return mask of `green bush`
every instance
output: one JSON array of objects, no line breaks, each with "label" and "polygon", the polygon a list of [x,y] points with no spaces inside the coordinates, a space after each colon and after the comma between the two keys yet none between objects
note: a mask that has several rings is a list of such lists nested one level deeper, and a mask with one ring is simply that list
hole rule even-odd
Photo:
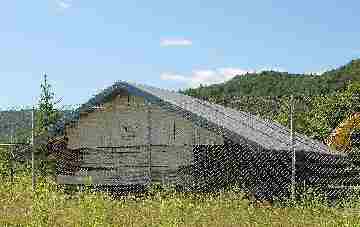
[{"label": "green bush", "polygon": [[9,149],[0,148],[0,177],[3,178],[4,178],[10,175],[11,164],[11,160],[10,153],[8,150]]}]

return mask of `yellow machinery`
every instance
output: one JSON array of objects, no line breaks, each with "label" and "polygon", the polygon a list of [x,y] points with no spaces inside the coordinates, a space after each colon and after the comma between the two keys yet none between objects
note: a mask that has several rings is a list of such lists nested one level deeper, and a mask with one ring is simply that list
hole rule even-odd
[{"label": "yellow machinery", "polygon": [[335,150],[346,153],[351,151],[356,145],[359,145],[359,135],[358,131],[360,130],[360,112],[355,112],[357,113],[354,113],[348,118],[343,121],[329,136],[325,141],[328,146],[333,150]]}]

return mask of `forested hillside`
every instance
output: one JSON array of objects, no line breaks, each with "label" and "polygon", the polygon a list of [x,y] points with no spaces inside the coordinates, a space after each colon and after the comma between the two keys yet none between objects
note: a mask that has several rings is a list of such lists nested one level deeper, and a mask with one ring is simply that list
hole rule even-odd
[{"label": "forested hillside", "polygon": [[254,74],[253,73],[237,76],[227,82],[199,88],[185,90],[184,93],[192,96],[205,98],[206,99],[221,99],[225,96],[284,96],[292,94],[295,95],[307,96],[324,94],[328,94],[345,88],[347,81],[360,81],[360,59],[352,61],[346,65],[334,70],[328,71],[320,75],[293,74],[284,72],[266,71]]}]

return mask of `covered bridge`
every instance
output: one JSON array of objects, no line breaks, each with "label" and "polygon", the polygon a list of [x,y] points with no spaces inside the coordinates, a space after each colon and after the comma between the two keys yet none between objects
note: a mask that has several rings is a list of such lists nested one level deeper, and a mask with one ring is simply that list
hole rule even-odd
[{"label": "covered bridge", "polygon": [[[76,110],[72,115],[60,121],[53,130],[55,136],[49,143],[49,147],[58,157],[58,173],[57,180],[59,184],[82,184],[86,182],[96,185],[146,185],[156,182],[167,184],[175,184],[183,188],[204,190],[224,187],[230,184],[239,183],[247,190],[265,197],[286,194],[291,181],[291,145],[289,129],[277,123],[263,119],[251,114],[224,107],[178,93],[162,89],[121,81],[106,89]],[[346,184],[344,176],[350,174],[343,169],[352,166],[352,162],[344,155],[331,153],[326,145],[295,132],[293,140],[297,158],[296,167],[296,182],[311,184]]]}]

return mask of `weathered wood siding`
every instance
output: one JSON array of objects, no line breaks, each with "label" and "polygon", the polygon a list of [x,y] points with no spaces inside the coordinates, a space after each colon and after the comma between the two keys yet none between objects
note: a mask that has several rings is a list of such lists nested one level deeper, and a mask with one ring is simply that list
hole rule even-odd
[{"label": "weathered wood siding", "polygon": [[130,103],[127,96],[116,96],[112,102],[104,104],[105,110],[99,110],[86,114],[82,114],[78,123],[74,126],[67,126],[66,131],[69,138],[69,148],[87,147],[94,148],[101,146],[113,146],[136,145],[147,144],[148,126],[151,125],[151,144],[161,145],[208,144],[223,144],[223,140],[222,136],[203,128],[194,127],[193,123],[178,116],[155,105],[146,106],[143,98],[130,96]]},{"label": "weathered wood siding", "polygon": [[69,139],[68,148],[71,149],[76,149],[80,148],[80,136],[79,123],[75,123],[75,124],[66,125],[65,129],[65,133],[68,137]]},{"label": "weathered wood siding", "polygon": [[[103,109],[80,115],[80,119],[75,125],[71,125],[66,128],[66,134],[69,138],[69,149],[87,148],[83,152],[81,167],[87,171],[74,174],[92,176],[93,183],[114,184],[131,184],[135,182],[142,183],[149,178],[154,182],[173,183],[181,181],[184,176],[178,176],[179,168],[190,165],[193,160],[192,148],[194,144],[223,144],[222,135],[218,135],[203,128],[195,127],[192,122],[163,109],[154,104],[146,105],[142,97],[119,95],[110,102],[104,104]],[[69,177],[61,178],[62,183],[70,182]],[[74,181],[79,182],[81,177]]]},{"label": "weathered wood siding", "polygon": [[[191,150],[192,146],[172,145],[168,146],[150,146],[152,147],[143,146],[128,148],[96,149],[85,148],[81,149],[79,165],[82,169],[73,174],[78,177],[91,176],[93,183],[97,182],[98,185],[102,178],[104,184],[108,184],[115,185],[122,181],[122,184],[132,184],[139,180],[139,183],[144,183],[145,179],[153,181],[151,182],[172,183],[176,183],[181,184],[184,176],[180,176],[178,172],[180,168],[187,166],[192,162],[193,158]],[[77,182],[80,180],[74,180]]]},{"label": "weathered wood siding", "polygon": [[151,164],[152,162],[151,171],[151,177],[154,182],[160,182],[168,184],[169,183],[182,183],[178,171],[181,167],[190,165],[193,159],[192,152],[192,146],[174,145],[176,146],[162,147],[151,147]]}]

